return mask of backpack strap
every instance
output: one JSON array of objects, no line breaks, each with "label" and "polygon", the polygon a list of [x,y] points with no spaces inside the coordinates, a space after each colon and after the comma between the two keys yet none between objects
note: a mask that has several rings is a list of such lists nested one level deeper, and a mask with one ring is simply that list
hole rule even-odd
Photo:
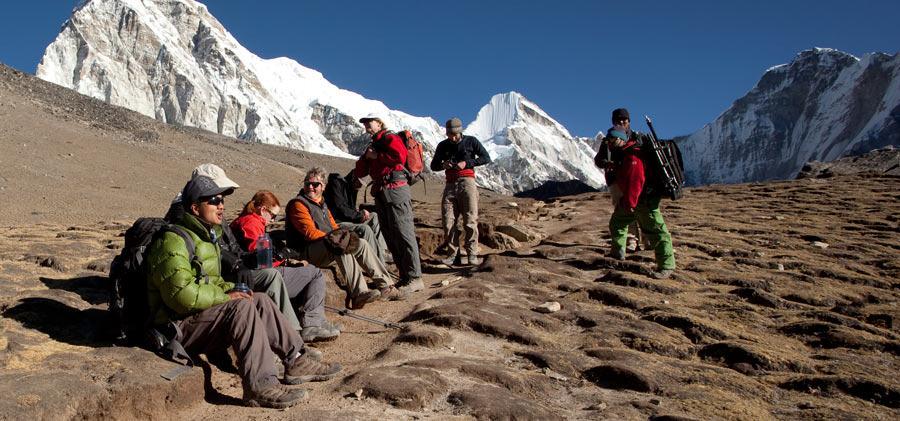
[{"label": "backpack strap", "polygon": [[204,276],[206,285],[210,283],[209,277],[204,268],[201,259],[195,254],[195,244],[193,239],[186,230],[178,226],[169,224],[166,228],[167,231],[175,233],[182,237],[185,242],[191,261],[197,263],[202,275]]}]

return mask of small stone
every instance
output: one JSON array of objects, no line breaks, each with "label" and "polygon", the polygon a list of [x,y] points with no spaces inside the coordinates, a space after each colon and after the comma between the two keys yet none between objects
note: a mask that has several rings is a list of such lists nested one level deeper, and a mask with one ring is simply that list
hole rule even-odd
[{"label": "small stone", "polygon": [[508,205],[508,207],[517,208],[519,205],[515,202],[509,202]]},{"label": "small stone", "polygon": [[822,242],[818,241],[815,241],[810,244],[814,247],[817,247],[823,249],[825,249],[829,247],[829,244],[827,243]]},{"label": "small stone", "polygon": [[775,218],[773,219],[778,220],[782,220],[785,218],[779,215],[777,215],[773,217]]},{"label": "small stone", "polygon": [[544,374],[553,379],[561,381],[566,381],[567,377],[553,371],[548,368],[544,368],[543,370]]},{"label": "small stone", "polygon": [[659,406],[660,404],[661,406],[661,400],[657,399],[651,399],[649,402],[653,405]]},{"label": "small stone", "polygon": [[603,410],[607,409],[608,405],[604,402],[599,402],[601,403],[594,404],[585,409],[588,410],[595,411],[599,410]]},{"label": "small stone", "polygon": [[661,303],[666,305],[669,304],[669,301],[664,299],[662,301],[661,299]]},{"label": "small stone", "polygon": [[561,310],[561,304],[558,302],[552,301],[554,302],[546,302],[534,308],[533,310],[542,313],[553,313]]},{"label": "small stone", "polygon": [[784,271],[784,265],[780,263],[778,263],[775,268],[779,271]]},{"label": "small stone", "polygon": [[358,389],[357,391],[353,393],[354,397],[358,400],[362,400],[364,395],[364,390],[362,389]]}]

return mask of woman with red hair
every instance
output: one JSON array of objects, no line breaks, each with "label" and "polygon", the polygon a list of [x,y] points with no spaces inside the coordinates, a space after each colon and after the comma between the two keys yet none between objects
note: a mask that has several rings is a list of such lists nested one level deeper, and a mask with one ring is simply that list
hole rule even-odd
[{"label": "woman with red hair", "polygon": [[[302,303],[297,314],[302,327],[301,336],[305,342],[334,339],[338,336],[344,325],[329,323],[324,314],[325,290],[325,277],[319,269],[302,260],[287,259],[273,261],[275,269],[281,273],[289,296],[294,303]],[[266,226],[274,220],[281,210],[281,206],[276,196],[268,190],[259,190],[245,206],[240,216],[229,225],[244,251],[255,253],[259,236],[266,232]],[[267,287],[254,285],[255,289]]]}]

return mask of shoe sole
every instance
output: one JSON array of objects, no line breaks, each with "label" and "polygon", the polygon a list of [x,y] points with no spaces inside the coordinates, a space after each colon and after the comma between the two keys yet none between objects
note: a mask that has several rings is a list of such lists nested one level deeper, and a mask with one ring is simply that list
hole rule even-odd
[{"label": "shoe sole", "polygon": [[335,377],[337,373],[326,375],[315,375],[295,376],[291,376],[285,375],[283,379],[284,384],[292,385],[296,385],[309,382],[317,382],[326,381],[331,379]]},{"label": "shoe sole", "polygon": [[307,396],[306,390],[300,390],[303,392],[295,399],[290,401],[284,402],[274,402],[255,399],[243,400],[243,405],[250,407],[262,407],[280,409],[288,408],[300,403],[301,400]]}]

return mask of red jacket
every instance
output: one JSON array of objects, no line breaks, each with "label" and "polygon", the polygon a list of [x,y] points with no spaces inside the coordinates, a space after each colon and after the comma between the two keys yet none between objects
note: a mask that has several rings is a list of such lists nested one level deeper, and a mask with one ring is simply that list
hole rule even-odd
[{"label": "red jacket", "polygon": [[626,144],[623,148],[623,157],[621,165],[616,170],[616,176],[615,181],[623,195],[617,206],[627,209],[636,207],[640,195],[643,189],[645,181],[644,163],[640,158],[640,149],[633,141]]},{"label": "red jacket", "polygon": [[[372,137],[374,149],[377,154],[377,159],[368,159],[364,155],[360,157],[356,163],[355,172],[355,177],[360,178],[370,176],[373,181],[372,193],[373,195],[384,186],[384,179],[390,175],[393,171],[403,171],[407,156],[407,149],[400,137],[392,133],[383,130]],[[397,181],[388,184],[386,187],[390,188],[399,187],[408,183],[405,181]]]},{"label": "red jacket", "polygon": [[[259,236],[266,232],[266,224],[264,219],[259,214],[253,213],[248,214],[242,214],[228,225],[235,234],[240,245],[243,250],[251,253],[255,252],[257,245],[257,240]],[[278,259],[273,265],[277,267],[284,262]]]}]

